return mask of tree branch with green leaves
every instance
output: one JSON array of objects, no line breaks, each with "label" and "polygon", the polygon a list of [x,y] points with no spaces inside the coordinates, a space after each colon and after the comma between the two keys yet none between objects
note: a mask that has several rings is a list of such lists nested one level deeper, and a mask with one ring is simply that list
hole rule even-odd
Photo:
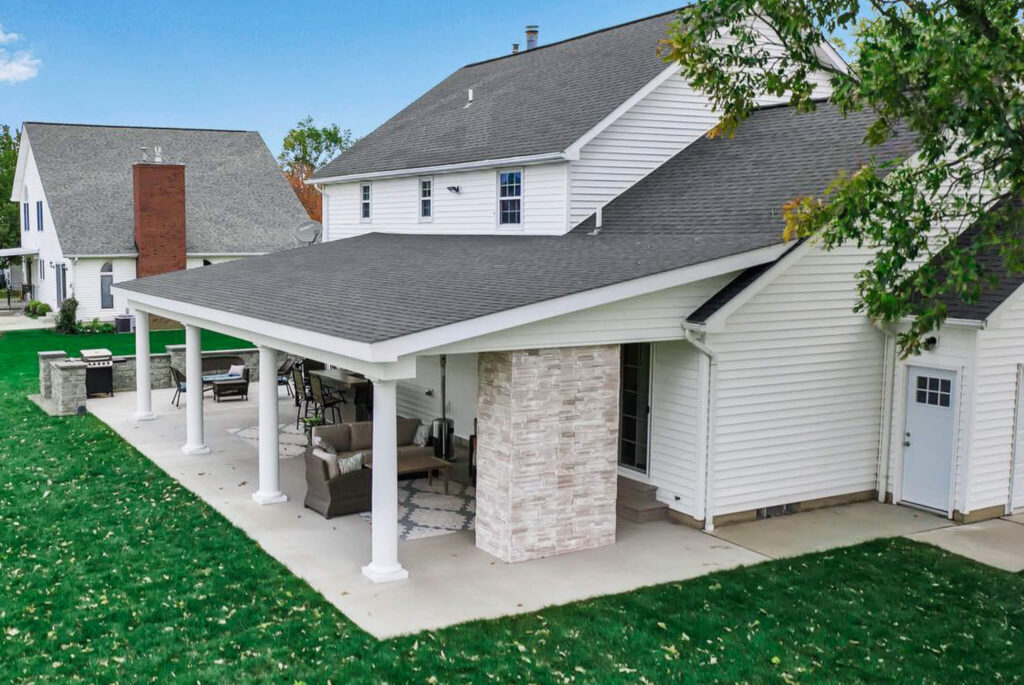
[{"label": "tree branch with green leaves", "polygon": [[[840,175],[816,197],[796,197],[784,207],[784,238],[813,238],[829,249],[845,244],[873,247],[876,255],[858,275],[859,309],[882,326],[913,318],[908,330],[897,336],[903,354],[919,352],[922,338],[945,322],[949,296],[973,304],[1002,271],[1024,272],[1024,211],[1019,200],[1024,194],[1024,47],[1021,28],[1024,3],[1005,0],[702,0],[681,11],[662,46],[663,59],[680,64],[682,76],[707,96],[722,118],[710,135],[733,135],[766,95],[785,99],[799,112],[813,111],[821,100],[814,87],[823,73],[831,83],[830,101],[844,114],[869,110],[875,117],[864,133],[864,144],[876,147],[898,134],[912,138],[916,152],[909,160],[873,159],[852,173]],[[853,32],[849,70],[826,59],[823,44],[845,32]],[[995,268],[985,256],[995,253],[1000,257]]]}]

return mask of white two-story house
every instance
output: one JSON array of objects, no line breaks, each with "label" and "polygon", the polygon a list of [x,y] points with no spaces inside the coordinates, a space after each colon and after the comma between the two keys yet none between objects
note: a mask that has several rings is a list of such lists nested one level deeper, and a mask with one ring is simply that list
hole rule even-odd
[{"label": "white two-story house", "polygon": [[26,122],[23,127],[11,199],[21,205],[21,252],[25,253],[23,282],[31,286],[31,297],[49,305],[55,312],[70,295],[78,299],[78,318],[108,320],[125,311],[126,302],[112,291],[113,284],[140,276],[199,266],[296,246],[293,230],[307,218],[258,132],[243,131],[79,125]]},{"label": "white two-story house", "polygon": [[[453,417],[457,435],[478,437],[476,546],[508,562],[613,543],[619,490],[651,493],[647,504],[618,502],[620,511],[642,518],[662,510],[680,521],[704,527],[838,502],[879,497],[968,521],[1024,505],[1024,471],[1015,455],[1018,363],[1024,363],[1024,348],[1011,335],[1020,319],[1020,280],[1006,274],[984,307],[966,308],[919,359],[897,360],[892,335],[856,312],[856,275],[873,253],[850,246],[826,253],[812,243],[785,243],[781,206],[796,196],[821,193],[840,170],[855,170],[871,156],[903,160],[914,151],[907,135],[870,150],[862,142],[871,113],[842,116],[824,101],[815,113],[799,114],[768,97],[733,138],[710,139],[705,135],[719,120],[709,103],[656,54],[671,12],[461,68],[312,176],[324,196],[324,245],[123,284],[122,293],[140,311],[179,317],[189,325],[245,336],[270,350],[283,350],[357,371],[374,380],[373,559],[363,572],[376,581],[405,577],[394,545],[393,458],[378,445],[393,442],[390,416]],[[267,285],[287,275],[294,289],[284,293]],[[272,445],[262,454],[268,474],[276,471]],[[841,59],[825,45],[820,56],[842,68]],[[822,97],[830,91],[825,73],[817,77]],[[290,298],[294,292],[316,291],[317,298]],[[999,361],[982,350],[999,345]]]}]

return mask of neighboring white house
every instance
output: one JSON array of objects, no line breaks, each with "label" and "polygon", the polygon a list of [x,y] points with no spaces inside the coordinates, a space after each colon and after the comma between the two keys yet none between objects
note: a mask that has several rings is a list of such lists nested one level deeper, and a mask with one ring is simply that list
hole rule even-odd
[{"label": "neighboring white house", "polygon": [[[810,243],[784,243],[781,206],[794,197],[822,192],[840,170],[855,170],[870,157],[899,160],[914,152],[908,135],[868,150],[862,142],[871,113],[842,114],[824,103],[808,115],[766,100],[731,139],[706,138],[717,118],[705,99],[658,59],[656,47],[672,13],[463,67],[316,173],[311,181],[323,189],[325,245],[122,284],[119,292],[141,311],[179,318],[190,326],[243,335],[268,351],[283,350],[362,372],[375,381],[375,419],[397,412],[427,420],[441,414],[441,363],[445,360],[447,412],[459,435],[479,437],[476,545],[509,562],[613,542],[618,478],[647,482],[678,520],[704,526],[875,496],[963,519],[1000,515],[1023,502],[1024,475],[1011,484],[1022,343],[1012,333],[1024,320],[1017,281],[1007,278],[995,307],[950,323],[930,353],[903,362],[895,359],[892,335],[855,312],[856,278],[872,252],[849,247],[827,252]],[[393,420],[374,427],[374,560],[363,572],[378,581],[403,577],[387,521],[395,515],[389,458],[378,446],[392,441]],[[276,447],[260,454],[267,473],[276,473]],[[289,293],[271,286],[286,274],[294,279]],[[314,289],[325,295],[312,301],[290,295]]]},{"label": "neighboring white house", "polygon": [[[292,230],[308,218],[257,132],[54,124],[27,122],[23,127],[11,200],[20,204],[21,251],[29,253],[24,258],[24,283],[32,285],[32,296],[56,309],[67,296],[77,297],[79,319],[109,319],[125,310],[126,301],[112,292],[112,284],[136,278],[140,248],[150,259],[149,273],[200,265],[297,246]],[[163,202],[158,209],[175,215],[175,220],[153,215],[149,231],[138,227],[135,205],[140,188],[132,166],[148,161],[156,174],[183,165],[184,174],[173,188],[148,189],[158,195],[170,193],[173,202]],[[183,232],[183,254],[181,242],[165,242],[169,231]]]}]

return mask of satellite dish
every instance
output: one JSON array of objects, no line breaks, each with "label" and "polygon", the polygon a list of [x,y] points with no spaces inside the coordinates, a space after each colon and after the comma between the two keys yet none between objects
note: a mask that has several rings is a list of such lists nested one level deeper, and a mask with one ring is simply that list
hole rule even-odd
[{"label": "satellite dish", "polygon": [[302,244],[307,245],[314,244],[322,233],[322,223],[311,220],[307,220],[294,228],[293,233],[297,241]]}]

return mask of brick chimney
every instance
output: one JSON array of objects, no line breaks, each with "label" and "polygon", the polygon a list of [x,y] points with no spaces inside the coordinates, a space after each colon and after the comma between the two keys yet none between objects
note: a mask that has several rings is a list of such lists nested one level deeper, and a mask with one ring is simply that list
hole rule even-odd
[{"label": "brick chimney", "polygon": [[136,272],[138,277],[154,275],[186,268],[185,170],[183,165],[152,163],[143,162],[133,165],[133,180],[135,241],[138,253]]}]

